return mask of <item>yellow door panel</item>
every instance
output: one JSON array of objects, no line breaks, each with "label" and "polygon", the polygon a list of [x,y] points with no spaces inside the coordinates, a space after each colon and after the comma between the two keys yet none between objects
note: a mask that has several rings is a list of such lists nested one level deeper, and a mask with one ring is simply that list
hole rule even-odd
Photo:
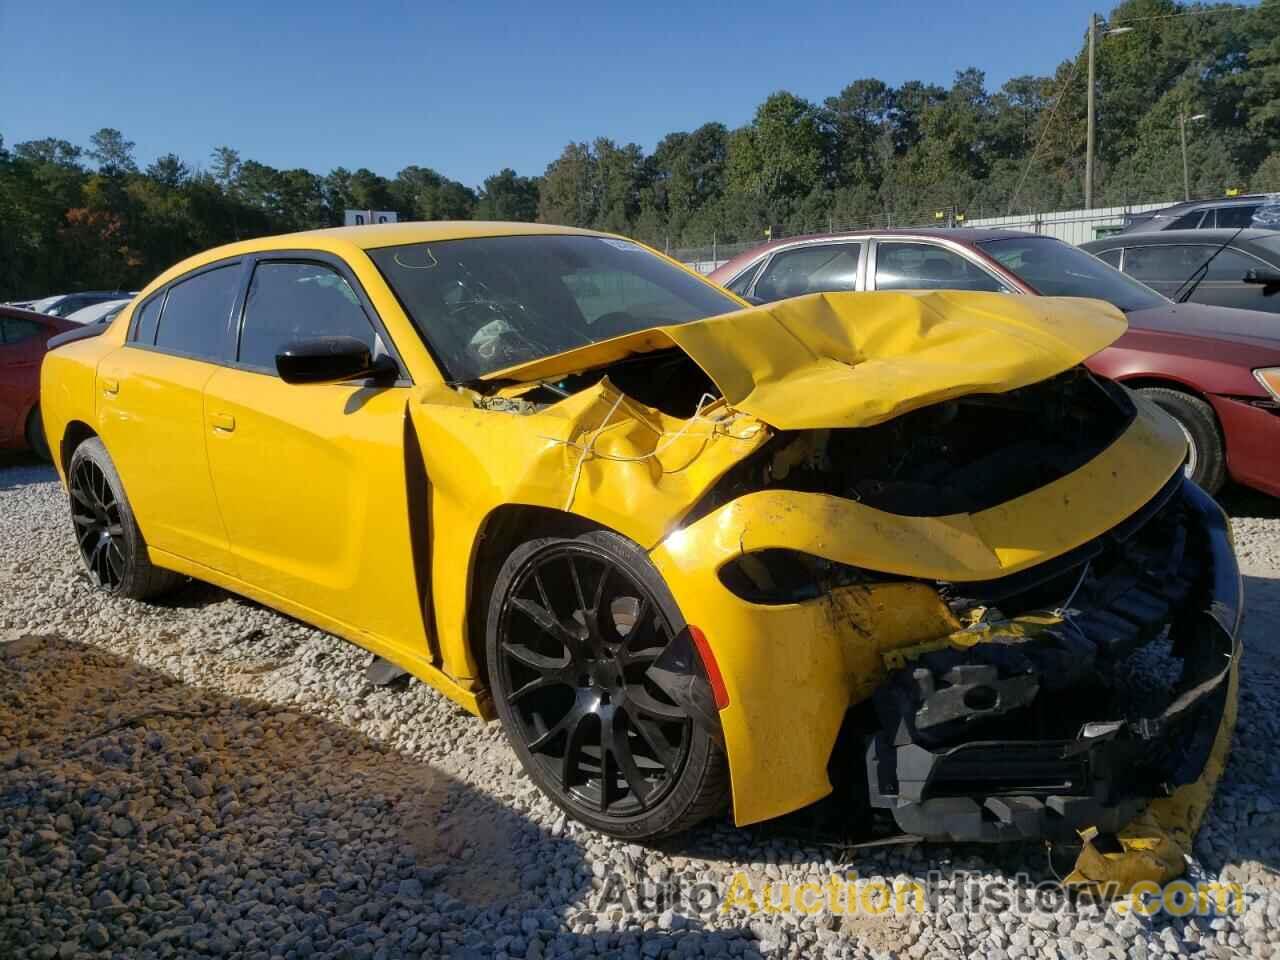
[{"label": "yellow door panel", "polygon": [[405,456],[407,388],[342,384],[290,385],[271,374],[221,367],[205,386],[204,415],[210,467],[240,578],[261,590],[326,614],[356,631],[422,657],[430,650],[422,602],[426,548],[426,482],[418,450]]},{"label": "yellow door panel", "polygon": [[203,388],[218,366],[136,347],[122,347],[102,359],[96,377],[96,427],[122,478],[129,501],[149,547],[182,556],[213,569],[233,572],[227,536],[213,491],[206,451],[203,409]]}]

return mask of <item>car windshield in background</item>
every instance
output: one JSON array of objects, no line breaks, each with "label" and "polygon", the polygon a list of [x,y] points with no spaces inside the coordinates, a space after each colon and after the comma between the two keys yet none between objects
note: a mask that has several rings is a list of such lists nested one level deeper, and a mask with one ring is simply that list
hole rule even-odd
[{"label": "car windshield in background", "polygon": [[1162,305],[1169,302],[1152,289],[1109,266],[1090,254],[1047,236],[979,241],[979,247],[1044,296],[1090,297],[1105,300],[1125,312]]},{"label": "car windshield in background", "polygon": [[736,300],[629,241],[591,236],[543,235],[462,239],[373,249],[368,252],[453,382],[471,381],[498,370],[659,325],[683,323],[742,309]]}]

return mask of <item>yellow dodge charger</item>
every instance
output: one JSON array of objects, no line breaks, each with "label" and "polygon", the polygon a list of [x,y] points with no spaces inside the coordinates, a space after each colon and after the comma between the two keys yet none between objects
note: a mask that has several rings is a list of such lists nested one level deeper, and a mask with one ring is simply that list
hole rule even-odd
[{"label": "yellow dodge charger", "polygon": [[[755,308],[639,243],[587,231],[526,224],[408,223],[320,231],[241,242],[189,258],[155,279],[112,324],[59,337],[43,365],[41,407],[85,566],[102,590],[146,600],[190,576],[212,582],[340,635],[419,677],[482,718],[499,717],[529,776],[570,815],[611,836],[644,839],[678,831],[729,806],[740,825],[780,816],[833,794],[852,829],[879,823],[928,839],[1087,841],[1077,874],[1093,880],[1137,858],[1173,872],[1223,764],[1233,719],[1241,592],[1229,533],[1219,508],[1183,476],[1184,442],[1177,426],[1147,403],[1080,366],[1124,331],[1124,318],[1102,302],[965,292],[819,294]],[[1129,683],[1135,650],[1158,645],[1178,671]]]}]

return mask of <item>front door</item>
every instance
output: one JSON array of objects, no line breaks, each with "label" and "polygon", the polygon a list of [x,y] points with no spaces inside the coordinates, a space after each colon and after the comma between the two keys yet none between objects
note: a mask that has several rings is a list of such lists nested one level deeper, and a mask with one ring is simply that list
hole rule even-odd
[{"label": "front door", "polygon": [[408,384],[351,383],[291,385],[277,377],[274,357],[290,342],[314,336],[350,335],[368,343],[375,354],[387,346],[371,319],[372,309],[340,265],[317,261],[259,259],[254,267],[246,298],[235,363],[219,369],[204,387],[205,427],[212,476],[241,580],[312,613],[421,656],[428,652],[423,593],[426,483],[416,445],[406,450]]}]

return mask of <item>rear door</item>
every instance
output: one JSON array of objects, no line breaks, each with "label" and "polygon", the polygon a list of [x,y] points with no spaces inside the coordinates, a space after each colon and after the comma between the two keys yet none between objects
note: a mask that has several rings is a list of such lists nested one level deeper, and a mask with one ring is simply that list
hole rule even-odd
[{"label": "rear door", "polygon": [[429,653],[422,598],[426,565],[426,477],[406,409],[411,383],[362,381],[300,385],[284,383],[276,372],[275,357],[286,344],[309,337],[333,335],[357,337],[377,354],[395,352],[373,308],[345,263],[326,255],[301,251],[294,257],[257,257],[251,269],[233,364],[218,369],[205,385],[205,432],[213,481],[241,580],[295,605],[311,622],[335,621],[373,646],[384,640],[420,657]]},{"label": "rear door", "polygon": [[191,273],[151,296],[135,310],[126,344],[100,362],[97,377],[97,416],[100,435],[121,476],[133,510],[149,547],[218,571],[233,573],[226,533],[214,494],[205,443],[204,386],[229,356],[229,326],[233,310],[241,294],[243,263],[227,260]]}]

